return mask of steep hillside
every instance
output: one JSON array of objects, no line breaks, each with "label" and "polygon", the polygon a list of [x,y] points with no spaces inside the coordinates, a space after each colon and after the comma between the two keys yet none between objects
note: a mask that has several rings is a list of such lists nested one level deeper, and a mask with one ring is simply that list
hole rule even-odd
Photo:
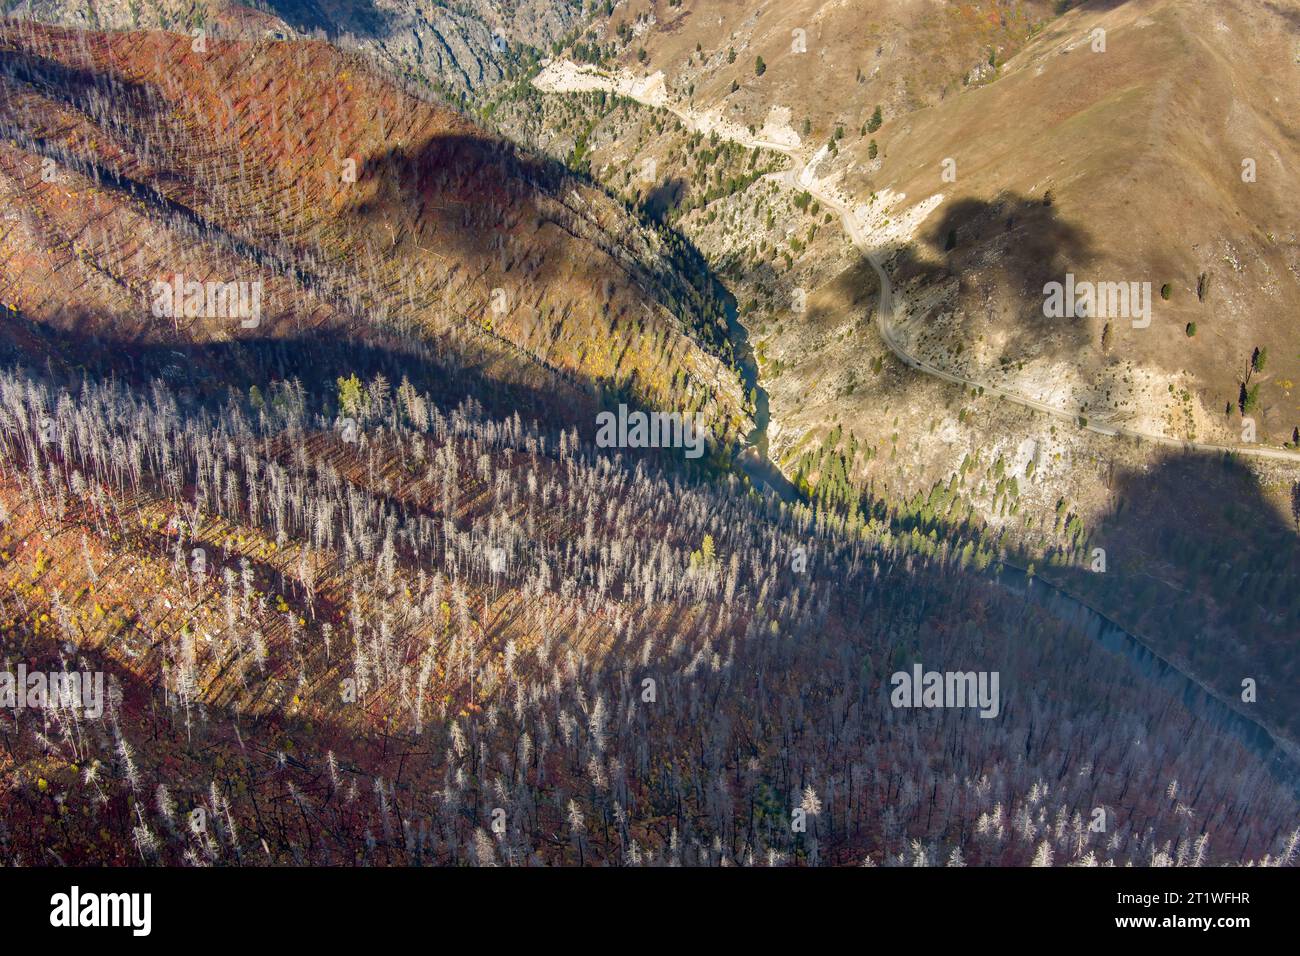
[{"label": "steep hillside", "polygon": [[[952,374],[1059,410],[1143,433],[1221,445],[1300,445],[1300,357],[1284,317],[1300,306],[1300,249],[1289,200],[1299,186],[1295,123],[1287,108],[1300,94],[1292,12],[1285,5],[1201,0],[1131,0],[1121,3],[1027,3],[843,2],[674,4],[645,1],[621,5],[582,34],[567,53],[597,64],[641,101],[692,114],[703,127],[784,144],[807,175],[802,185],[854,209],[865,242],[892,261],[899,289],[892,338],[908,354]],[[735,271],[760,302],[782,303],[830,284],[842,270],[837,249],[796,233],[801,242],[775,282],[768,276],[771,247],[751,246]],[[656,191],[684,174],[673,145],[637,135],[634,147],[597,113],[583,143],[594,169],[608,163],[613,183],[656,160]],[[806,365],[803,380],[842,378],[847,355],[819,356],[796,314],[767,349],[787,367]],[[1126,309],[1118,290],[1057,316],[1046,304],[1045,285],[1137,284],[1139,297]],[[679,224],[718,262],[730,256],[745,226],[710,229],[722,207]],[[812,425],[804,407],[772,386],[777,428]],[[563,124],[541,133],[516,119],[534,143],[569,139]],[[778,228],[800,230],[798,218],[777,214]]]},{"label": "steep hillside", "polygon": [[361,51],[398,74],[423,79],[453,94],[488,88],[510,75],[531,48],[545,48],[570,30],[583,6],[574,0],[463,0],[457,3],[421,3],[407,0],[268,0],[246,4],[222,0],[97,0],[19,0],[6,5],[9,15],[78,28],[123,30],[162,29],[186,34],[201,30],[212,36],[303,38],[329,39]]},{"label": "steep hillside", "polygon": [[[793,482],[823,502],[981,528],[1021,563],[1063,582],[1234,700],[1239,672],[1265,673],[1278,691],[1269,718],[1295,735],[1289,643],[1299,622],[1297,549],[1296,342],[1283,316],[1294,312],[1296,246],[1284,199],[1294,188],[1294,130],[1283,109],[1295,73],[1272,79],[1268,63],[1293,60],[1287,10],[1279,5],[1168,3],[1076,4],[1060,18],[1042,17],[977,76],[911,111],[903,100],[886,100],[878,123],[821,132],[776,100],[745,113],[740,99],[769,94],[787,59],[806,64],[788,83],[816,70],[814,53],[764,56],[765,69],[708,96],[675,78],[685,59],[662,54],[705,21],[688,3],[641,19],[599,47],[582,37],[566,53],[587,66],[556,60],[534,79],[532,89],[501,94],[493,118],[529,142],[587,168],[609,187],[664,214],[702,249],[733,288],[755,355],[770,453]],[[1150,324],[1140,315],[1045,316],[1047,284],[1139,283],[1138,306],[1149,292]],[[736,37],[773,33],[770,8],[740,4],[748,15]],[[835,103],[845,84],[808,83],[803,95]],[[905,48],[894,45],[882,77],[907,74]],[[1107,574],[1088,573],[1097,548],[1108,555]],[[974,5],[928,5],[956,18]],[[784,171],[752,178],[781,155]]]},{"label": "steep hillside", "polygon": [[[1173,0],[1055,4],[995,2],[631,2],[272,3],[273,13],[162,1],[145,12],[167,30],[77,30],[9,18],[0,37],[0,864],[327,865],[1295,865],[1300,847],[1300,475],[1293,463],[1158,444],[1138,426],[1242,443],[1197,406],[1240,384],[1236,413],[1278,445],[1281,382],[1297,344],[1273,308],[1287,306],[1284,177],[1261,160],[1246,200],[1220,181],[1218,156],[1246,137],[1290,157],[1285,102],[1244,73],[1284,50],[1283,8]],[[1145,329],[1043,317],[1041,285],[1062,272],[1102,279],[1199,270],[1191,294],[1173,279]],[[597,413],[621,404],[703,414],[714,438],[705,461],[596,437]],[[9,704],[3,680],[18,668],[102,675],[102,709]],[[476,90],[474,120],[410,75],[432,33],[390,32],[406,12],[471,37],[428,61]],[[499,86],[475,50],[511,21],[525,44],[559,36],[581,13],[595,17],[537,74],[528,50]],[[1187,241],[1232,243],[1230,276],[1176,250]],[[47,19],[132,15],[137,5],[43,5]],[[1214,309],[1233,310],[1171,336],[1172,309]],[[1219,359],[1171,364],[1213,340]],[[1106,24],[1106,53],[1085,46],[1095,24]],[[940,674],[939,696],[919,692],[923,672]],[[787,474],[760,483],[768,452]],[[184,26],[219,21],[197,44]]]},{"label": "steep hillside", "polygon": [[[311,409],[336,400],[290,384],[261,403],[235,396],[219,409],[185,409],[161,382],[147,392],[87,382],[72,392],[10,372],[0,378],[0,631],[7,651],[38,667],[108,672],[103,713],[18,711],[0,723],[0,859],[7,863],[634,865],[870,864],[1179,864],[1294,862],[1297,795],[1232,727],[1104,648],[1073,622],[963,569],[973,550],[760,503],[727,488],[690,487],[523,420],[491,418],[472,402],[448,409],[409,386],[371,385],[351,438]],[[990,707],[912,710],[891,705],[891,672],[916,666],[991,672],[1000,680]]]},{"label": "steep hillside", "polygon": [[586,33],[599,39],[612,64],[664,74],[666,87],[704,108],[720,107],[725,117],[744,126],[761,126],[774,108],[788,112],[797,132],[825,143],[839,124],[856,139],[879,105],[885,115],[895,116],[938,103],[989,77],[1054,11],[1052,0],[972,0],[960,4],[927,0],[721,0],[628,0]]},{"label": "steep hillside", "polygon": [[[880,130],[881,162],[847,176],[844,187],[858,196],[887,187],[917,200],[939,192],[944,200],[922,225],[897,274],[915,296],[898,325],[908,349],[960,374],[1097,420],[1171,437],[1223,444],[1290,443],[1300,425],[1300,357],[1293,326],[1283,318],[1300,308],[1300,245],[1292,199],[1300,185],[1297,127],[1290,107],[1300,96],[1300,75],[1294,68],[1295,26],[1282,7],[1258,3],[1145,0],[1117,5],[1083,5],[1036,36],[988,85],[887,124]],[[1080,283],[1146,283],[1151,308],[1145,316],[1098,303],[1086,316],[1045,316],[1044,286],[1069,274]],[[951,159],[956,182],[943,182],[944,160]]]},{"label": "steep hillside", "polygon": [[[507,376],[591,396],[595,387],[654,406],[703,412],[721,438],[736,439],[751,428],[721,303],[703,264],[678,238],[645,227],[618,203],[552,164],[521,153],[455,115],[398,91],[386,79],[325,44],[213,41],[199,53],[182,37],[164,33],[88,34],[21,25],[0,35],[0,93],[7,141],[0,147],[0,188],[6,196],[5,228],[0,234],[0,301],[30,323],[82,337],[174,345],[381,331],[455,339],[446,347],[493,355]],[[156,283],[261,283],[260,316],[159,310]],[[34,347],[23,323],[6,323],[5,335]]]}]

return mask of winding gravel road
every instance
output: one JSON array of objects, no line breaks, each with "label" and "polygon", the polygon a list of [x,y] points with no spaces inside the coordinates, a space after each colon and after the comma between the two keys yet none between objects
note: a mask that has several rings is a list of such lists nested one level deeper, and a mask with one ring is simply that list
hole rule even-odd
[{"label": "winding gravel road", "polygon": [[[811,164],[802,159],[799,148],[750,136],[730,124],[719,126],[699,114],[619,88],[614,78],[583,70],[582,75],[588,83],[603,82],[607,91],[631,98],[648,107],[664,109],[672,113],[692,132],[714,133],[747,148],[762,148],[779,152],[791,158],[797,167],[771,176],[794,190],[805,190],[822,204],[839,214],[843,228],[854,245],[866,258],[878,276],[880,288],[876,322],[882,340],[898,359],[913,369],[962,387],[979,389],[1004,400],[1075,424],[1087,419],[1084,429],[1104,436],[1148,442],[1189,452],[1225,453],[1300,463],[1300,453],[1255,445],[1223,445],[1176,439],[1114,425],[1091,422],[1082,409],[1063,409],[987,383],[976,381],[936,367],[908,353],[897,341],[891,324],[894,314],[892,286],[884,266],[885,256],[871,246],[855,221],[852,210],[835,197],[817,187],[815,177],[806,175]],[[549,86],[538,84],[535,77],[534,82],[540,89],[555,91]],[[570,68],[576,71],[581,69],[571,63]]]}]

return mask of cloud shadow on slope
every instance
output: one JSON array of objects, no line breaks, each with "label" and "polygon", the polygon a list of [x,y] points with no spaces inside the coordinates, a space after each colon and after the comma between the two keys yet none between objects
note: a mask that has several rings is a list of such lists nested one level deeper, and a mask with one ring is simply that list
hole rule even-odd
[{"label": "cloud shadow on slope", "polygon": [[[1106,549],[1108,573],[1096,574],[1077,568],[1064,572],[1066,586],[1102,603],[1107,614],[1134,633],[1145,637],[1158,652],[1178,660],[1247,714],[1256,707],[1272,722],[1286,727],[1293,739],[1300,735],[1300,663],[1295,656],[1295,640],[1300,628],[1300,525],[1288,507],[1299,483],[1270,496],[1251,469],[1234,456],[1172,451],[1149,466],[1117,467],[1113,459],[1104,470],[1110,493],[1109,507],[1091,530],[1088,546]],[[1249,676],[1259,684],[1259,704],[1240,703],[1241,681]]]}]

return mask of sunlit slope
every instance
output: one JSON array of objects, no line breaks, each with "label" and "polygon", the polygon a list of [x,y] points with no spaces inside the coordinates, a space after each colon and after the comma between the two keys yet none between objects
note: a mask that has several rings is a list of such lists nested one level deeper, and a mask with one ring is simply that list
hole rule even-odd
[{"label": "sunlit slope", "polygon": [[[1300,258],[1293,198],[1300,185],[1297,127],[1290,106],[1300,97],[1294,19],[1270,4],[1153,0],[1105,8],[1088,4],[1053,23],[1003,68],[997,81],[887,124],[879,132],[880,169],[851,172],[847,179],[859,193],[887,185],[914,202],[939,192],[945,197],[895,263],[904,288],[903,340],[917,353],[976,380],[1010,386],[1034,399],[1152,433],[1229,444],[1247,441],[1288,442],[1300,420],[1294,381],[1300,380],[1300,353],[1291,316],[1300,304]],[[1069,275],[1079,282],[1141,284],[1149,309],[1096,309],[1089,315],[1046,316],[1044,287]]]},{"label": "sunlit slope", "polygon": [[[643,225],[615,201],[554,165],[522,154],[450,112],[422,102],[325,43],[212,42],[200,53],[183,37],[161,33],[77,34],[26,25],[3,33],[1,187],[9,201],[1,239],[0,300],[26,320],[80,334],[162,343],[296,336],[317,328],[349,336],[374,328],[458,337],[555,387],[612,388],[652,405],[704,411],[719,431],[739,434],[748,429],[739,380],[730,362],[725,323],[705,269],[688,247]],[[157,315],[154,284],[180,274],[188,282],[262,282],[261,316]]]}]

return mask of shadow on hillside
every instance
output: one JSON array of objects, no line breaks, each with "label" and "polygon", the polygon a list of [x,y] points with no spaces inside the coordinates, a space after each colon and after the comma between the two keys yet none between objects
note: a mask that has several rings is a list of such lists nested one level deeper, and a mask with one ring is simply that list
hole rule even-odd
[{"label": "shadow on hillside", "polygon": [[[941,540],[959,541],[974,532],[1015,568],[1037,563],[1039,576],[1109,618],[1156,653],[1215,691],[1218,697],[1246,717],[1280,727],[1292,741],[1300,739],[1300,663],[1295,654],[1300,628],[1300,505],[1290,515],[1288,506],[1300,496],[1300,479],[1270,495],[1251,469],[1233,456],[1174,451],[1146,466],[1117,467],[1115,458],[1094,463],[1111,496],[1104,515],[1085,524],[1086,542],[1067,564],[1025,553],[1012,537],[938,515],[925,520],[892,514],[895,533],[935,530]],[[867,500],[868,511],[879,519],[892,515],[885,502]],[[1256,703],[1242,701],[1244,679],[1255,681]],[[1092,571],[1098,547],[1105,552],[1105,574]],[[1127,458],[1125,446],[1116,443],[1113,453]]]},{"label": "shadow on hillside", "polygon": [[[1044,315],[1044,286],[1073,272],[1078,280],[1095,279],[1088,270],[1095,253],[1090,234],[1061,216],[1055,204],[1019,194],[1004,194],[988,200],[969,198],[942,206],[911,242],[888,256],[885,267],[893,285],[895,309],[905,292],[934,291],[953,282],[967,310],[933,338],[926,338],[941,307],[930,305],[930,312],[910,315],[913,342],[919,334],[925,356],[948,353],[934,364],[979,379],[981,374],[963,365],[962,358],[981,337],[1000,339],[996,356],[980,361],[1005,366],[1027,357],[1076,362],[1082,351],[1099,346],[1103,321],[1095,318],[1050,318]],[[808,311],[801,316],[785,303],[776,304],[779,323],[806,326],[815,334],[843,325],[846,312],[863,324],[874,324],[879,316],[879,281],[865,257],[860,257],[807,299]],[[863,375],[860,369],[855,381],[888,397],[906,396],[918,381],[915,374]],[[771,262],[764,261],[744,266],[744,275],[751,282],[779,289],[788,284]],[[982,313],[973,310],[983,301],[1008,303],[1006,311]],[[816,356],[810,353],[796,357],[788,366]],[[865,355],[864,366],[875,356]]]},{"label": "shadow on hillside", "polygon": [[[310,336],[244,339],[202,343],[121,341],[109,336],[88,336],[33,323],[6,309],[0,334],[0,367],[24,367],[45,372],[55,382],[74,389],[82,381],[120,380],[139,389],[161,379],[184,407],[225,403],[232,391],[246,399],[251,386],[265,393],[274,382],[299,380],[314,403],[307,411],[335,415],[336,409],[320,405],[325,398],[337,394],[337,379],[354,374],[366,381],[383,374],[394,387],[406,377],[419,391],[429,394],[446,410],[466,398],[475,398],[490,414],[500,417],[515,414],[553,426],[572,424],[582,409],[594,417],[595,399],[578,390],[534,387],[501,379],[461,348],[454,352],[438,342],[374,333],[374,341],[359,340],[338,330],[316,330]],[[89,327],[91,322],[72,316],[71,327]]]},{"label": "shadow on hillside", "polygon": [[[596,298],[612,331],[629,326],[657,337],[654,315],[644,309],[648,298],[672,314],[682,330],[717,358],[735,366],[746,393],[753,393],[758,418],[766,417],[767,395],[759,386],[747,334],[734,319],[734,300],[696,247],[655,218],[654,210],[623,208],[638,225],[656,233],[659,243],[644,243],[571,188],[578,181],[618,202],[587,176],[577,174],[553,159],[525,154],[510,143],[482,136],[455,134],[434,137],[414,148],[396,148],[364,159],[358,183],[374,185],[349,211],[369,223],[389,224],[398,216],[411,231],[402,239],[422,247],[432,239],[486,288],[501,288],[509,309],[525,310],[508,316],[527,339],[529,348],[543,352],[566,332],[554,301],[543,301],[553,286],[561,289],[567,302]],[[649,391],[634,369],[618,380],[600,376],[592,381],[608,405],[623,401],[644,406]],[[491,302],[466,303],[468,314],[489,315]],[[564,245],[570,239],[581,244],[582,258],[579,262]],[[658,368],[655,375],[665,380],[673,379],[676,369]],[[664,202],[679,185],[666,184],[658,192]],[[774,479],[778,473],[761,468],[750,473]],[[789,486],[774,488],[785,496]]]},{"label": "shadow on hillside", "polygon": [[1131,0],[1057,0],[1055,7],[1057,13],[1062,14],[1076,9],[1086,12],[1100,12],[1112,10],[1131,2]]},{"label": "shadow on hillside", "polygon": [[1011,193],[988,200],[968,198],[940,208],[941,214],[919,235],[923,250],[914,245],[904,249],[894,261],[894,285],[900,287],[917,278],[926,284],[952,277],[959,283],[959,294],[969,303],[990,299],[1011,304],[1004,313],[983,315],[968,313],[959,339],[968,347],[977,336],[996,330],[1004,336],[998,359],[1012,362],[1028,355],[1070,360],[1093,339],[1088,318],[1050,318],[1044,315],[1044,286],[1051,281],[1062,282],[1071,271],[1081,280],[1088,278],[1087,267],[1094,255],[1091,236],[1063,218],[1055,206],[1040,199]]},{"label": "shadow on hillside", "polygon": [[1272,0],[1265,0],[1264,5],[1269,11],[1288,22],[1293,29],[1300,30],[1300,9],[1293,7],[1284,7],[1283,5]]},{"label": "shadow on hillside", "polygon": [[265,0],[267,8],[296,31],[309,34],[319,30],[332,40],[346,33],[367,39],[386,39],[396,34],[395,24],[380,12],[372,0]]},{"label": "shadow on hillside", "polygon": [[[297,337],[297,345],[245,341],[215,345],[130,343],[111,338],[105,345],[118,356],[109,364],[141,379],[140,366],[180,367],[172,376],[184,379],[189,365],[241,368],[248,385],[298,367],[304,380],[317,371],[308,355],[359,357],[386,337],[369,320],[374,316],[421,319],[415,305],[438,309],[418,266],[436,256],[453,284],[473,289],[481,300],[456,301],[454,311],[469,327],[467,337],[488,336],[522,364],[550,365],[548,348],[567,330],[563,323],[575,305],[595,306],[600,318],[629,342],[628,326],[640,332],[648,300],[658,302],[708,350],[729,363],[733,347],[719,284],[698,251],[670,229],[645,237],[572,187],[590,181],[552,160],[528,156],[507,142],[477,134],[440,135],[413,147],[397,146],[362,160],[360,199],[336,218],[345,238],[335,266],[288,238],[252,237],[242,223],[251,210],[229,210],[216,221],[166,194],[152,175],[134,179],[95,158],[80,160],[52,139],[16,130],[27,148],[40,155],[52,155],[107,190],[119,191],[171,225],[280,275],[334,307],[355,327],[317,333],[338,338],[335,343]],[[35,84],[59,87],[94,121],[106,126],[94,104],[113,93],[113,81],[103,72],[81,72],[21,51],[13,54],[13,69]],[[580,394],[623,385],[587,373],[580,353],[557,374]],[[493,301],[484,297],[500,288],[512,294],[516,327],[507,334],[491,327]],[[103,356],[74,342],[36,348],[51,357],[69,347],[82,368],[103,367]],[[388,378],[399,381],[403,362],[376,358],[371,364],[395,368]],[[556,402],[538,394],[539,410],[567,401],[567,391]],[[152,87],[140,95],[147,104],[164,92]],[[655,377],[670,381],[678,369],[659,368]],[[362,347],[342,339],[363,332]],[[292,139],[294,116],[286,116],[286,135]],[[646,331],[657,337],[657,316]],[[714,383],[694,382],[696,393]],[[156,359],[165,352],[180,362]]]},{"label": "shadow on hillside", "polygon": [[142,119],[167,109],[164,98],[150,86],[95,69],[65,64],[25,49],[12,47],[13,34],[0,23],[0,75],[41,95],[81,111],[100,109],[109,101],[117,108],[126,107]]},{"label": "shadow on hillside", "polygon": [[1144,639],[1165,656],[1186,662],[1191,672],[1232,700],[1240,700],[1241,680],[1252,677],[1259,687],[1258,707],[1273,722],[1287,726],[1292,737],[1300,736],[1300,663],[1295,654],[1300,627],[1300,537],[1295,516],[1288,513],[1294,486],[1271,498],[1250,469],[1231,456],[1173,452],[1148,469],[1108,469],[1111,508],[1092,531],[1088,546],[1106,549],[1107,574],[1074,569],[1065,574],[1066,585],[1088,596],[1116,621]]},{"label": "shadow on hillside", "polygon": [[642,207],[651,220],[660,225],[664,224],[668,216],[680,203],[686,191],[687,185],[684,179],[677,177],[672,177],[654,186],[646,195]]},{"label": "shadow on hillside", "polygon": [[[657,230],[666,241],[663,249],[640,248],[635,236],[625,235],[570,187],[578,182],[604,194],[603,188],[551,158],[528,155],[508,142],[480,135],[451,134],[434,137],[413,147],[397,147],[363,159],[358,182],[369,194],[348,210],[369,223],[387,226],[395,217],[406,234],[398,238],[424,248],[429,241],[437,244],[439,259],[453,258],[489,288],[499,286],[508,294],[520,287],[512,302],[526,293],[537,301],[553,284],[606,302],[607,318],[614,324],[640,323],[646,295],[675,315],[683,329],[693,331],[710,351],[726,359],[726,327],[715,279],[704,258],[688,242],[641,214],[640,224]],[[564,242],[565,236],[587,247],[581,262],[568,255],[547,255]],[[557,333],[534,303],[527,303],[534,332]]]}]

